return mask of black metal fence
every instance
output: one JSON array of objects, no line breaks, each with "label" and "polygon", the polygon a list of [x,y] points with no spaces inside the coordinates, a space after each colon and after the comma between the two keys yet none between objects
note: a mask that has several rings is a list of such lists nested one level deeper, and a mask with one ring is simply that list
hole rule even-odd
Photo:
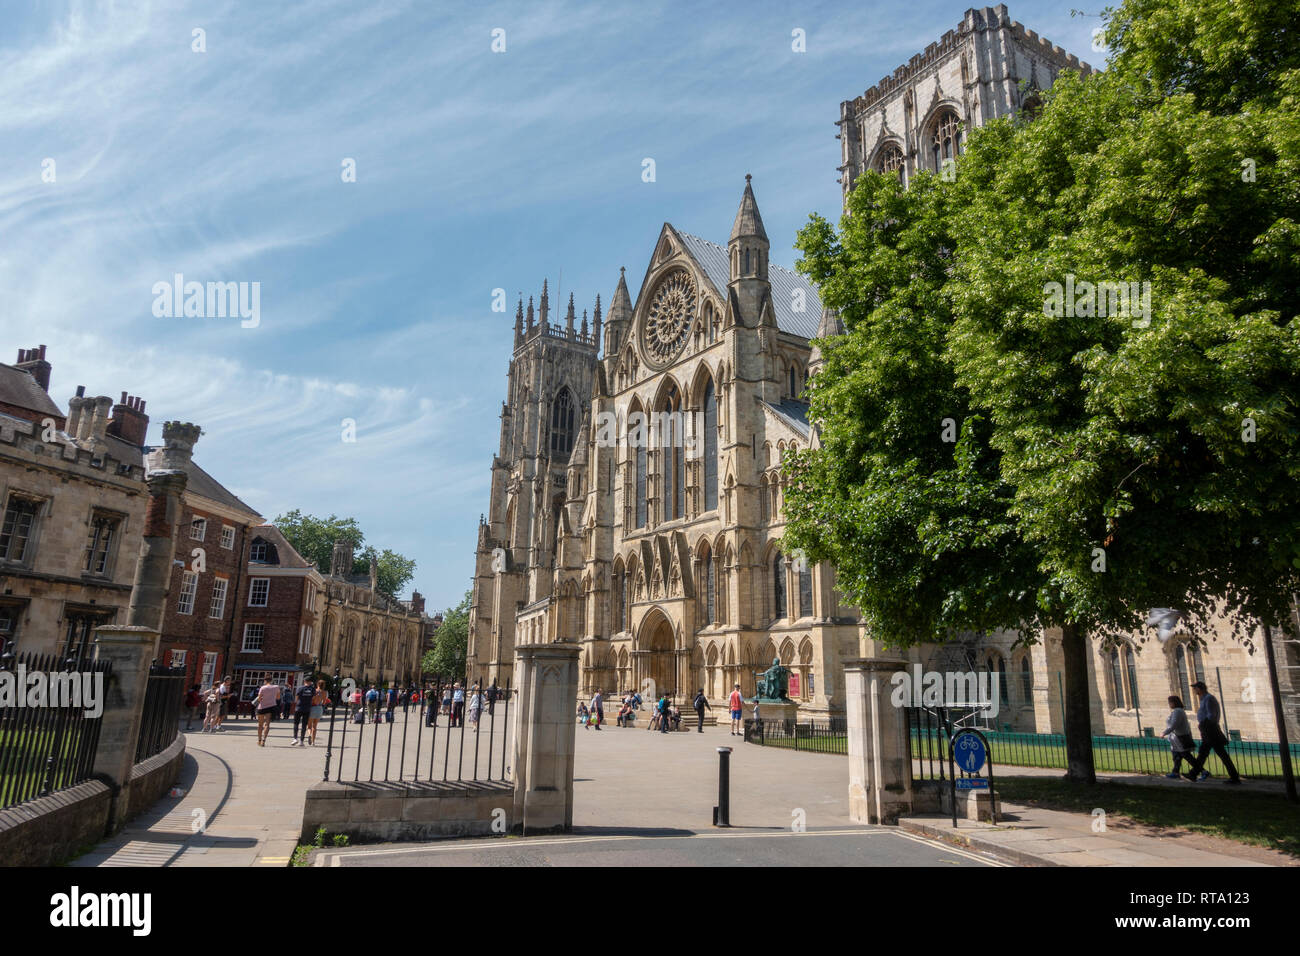
[{"label": "black metal fence", "polygon": [[53,654],[15,655],[9,641],[0,660],[0,750],[0,808],[5,808],[82,783],[91,777],[98,747],[105,692],[111,672],[111,664],[80,656],[64,660]]},{"label": "black metal fence", "polygon": [[186,673],[184,668],[173,668],[161,666],[155,660],[151,665],[147,682],[135,757],[135,762],[140,762],[161,752],[171,744],[178,733],[184,698]]},{"label": "black metal fence", "polygon": [[[968,710],[953,708],[907,708],[908,729],[915,775],[919,779],[944,779],[948,740],[957,729],[976,725],[968,719]],[[1172,772],[1173,759],[1169,741],[1159,737],[1134,737],[1101,735],[1092,737],[1094,766],[1098,773],[1125,773],[1167,774]],[[982,730],[995,752],[999,767],[1032,767],[1063,769],[1067,767],[1065,735]],[[1280,779],[1282,775],[1280,746],[1277,742],[1231,740],[1227,749],[1239,773],[1245,777],[1259,779]],[[1217,755],[1210,754],[1204,769],[1214,776],[1228,776]],[[1300,764],[1300,744],[1289,747],[1293,764]],[[1180,770],[1188,769],[1185,761]]]},{"label": "black metal fence", "polygon": [[[330,693],[326,750],[323,778],[341,782],[510,782],[512,741],[510,718],[512,688],[482,681],[435,681],[419,688],[409,688],[390,705],[388,695],[376,688],[376,698],[369,698],[371,687],[336,676],[326,680]],[[418,700],[413,699],[409,691],[418,691]]]},{"label": "black metal fence", "polygon": [[847,755],[847,726],[845,718],[832,718],[809,720],[757,720],[749,718],[744,721],[744,740],[764,746],[782,747],[802,751]]}]

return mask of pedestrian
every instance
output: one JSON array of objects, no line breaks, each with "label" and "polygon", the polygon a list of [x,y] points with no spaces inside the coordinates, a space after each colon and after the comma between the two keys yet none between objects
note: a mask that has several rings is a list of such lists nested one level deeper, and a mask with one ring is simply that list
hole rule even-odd
[{"label": "pedestrian", "polygon": [[186,718],[185,732],[191,731],[193,722],[202,704],[202,698],[200,692],[200,685],[196,683],[191,686],[185,698]]},{"label": "pedestrian", "polygon": [[258,728],[258,746],[264,746],[269,735],[271,727],[271,719],[277,708],[280,694],[280,688],[273,683],[268,675],[254,697],[254,706]]},{"label": "pedestrian", "polygon": [[740,691],[740,683],[735,683],[729,698],[729,706],[731,721],[731,732],[732,736],[741,735],[741,726],[743,714],[743,698]]},{"label": "pedestrian", "polygon": [[657,710],[659,729],[661,733],[667,733],[669,729],[671,721],[669,698],[665,693],[661,698],[657,706]]},{"label": "pedestrian", "polygon": [[368,718],[371,722],[378,722],[378,713],[379,693],[376,686],[372,684],[367,692],[365,697],[367,714]]},{"label": "pedestrian", "polygon": [[316,695],[315,683],[307,679],[297,691],[295,704],[292,746],[302,746],[306,744],[309,722],[314,699]]},{"label": "pedestrian", "polygon": [[627,698],[622,701],[620,709],[616,718],[616,722],[619,727],[630,727],[635,719],[634,712]]},{"label": "pedestrian", "polygon": [[424,697],[425,709],[425,725],[429,727],[435,726],[439,710],[439,698],[436,692],[426,692]]},{"label": "pedestrian", "polygon": [[349,701],[352,711],[352,715],[354,723],[364,723],[362,699],[363,701],[363,695],[361,690],[358,685],[352,693]]},{"label": "pedestrian", "polygon": [[392,723],[394,719],[395,710],[398,702],[398,692],[396,686],[394,685],[389,688],[387,695],[387,713],[386,718],[387,722]]},{"label": "pedestrian", "polygon": [[222,725],[229,708],[229,699],[231,696],[231,686],[233,679],[232,675],[227,675],[223,679],[218,688],[219,704],[219,713],[218,713],[214,732],[224,732]]},{"label": "pedestrian", "polygon": [[595,729],[599,731],[603,722],[603,690],[598,687],[591,701],[591,711]]},{"label": "pedestrian", "polygon": [[460,726],[463,730],[464,724],[465,690],[458,681],[453,685],[452,694],[452,721],[451,726]]},{"label": "pedestrian", "polygon": [[205,708],[205,714],[202,729],[202,733],[215,733],[219,731],[221,704],[221,700],[217,685],[213,685],[208,691],[204,698]]},{"label": "pedestrian", "polygon": [[331,701],[326,689],[325,681],[321,680],[317,684],[311,703],[308,726],[309,732],[308,744],[314,747],[319,721],[322,719],[325,707],[330,705]]},{"label": "pedestrian", "polygon": [[487,709],[489,715],[494,717],[494,706],[500,692],[494,680],[493,684],[489,687],[486,693]]},{"label": "pedestrian", "polygon": [[452,688],[449,684],[443,691],[441,706],[442,706],[442,713],[450,717],[452,713]]},{"label": "pedestrian", "polygon": [[1177,780],[1180,776],[1180,768],[1184,758],[1191,764],[1194,742],[1182,699],[1177,695],[1168,697],[1168,703],[1171,709],[1163,735],[1170,743],[1173,759],[1173,771],[1165,776]]},{"label": "pedestrian", "polygon": [[703,733],[704,713],[706,708],[711,709],[701,687],[694,698],[693,705],[697,715],[697,732]]},{"label": "pedestrian", "polygon": [[1191,780],[1206,779],[1211,775],[1203,769],[1211,750],[1218,755],[1229,776],[1223,783],[1237,785],[1241,783],[1239,774],[1226,748],[1227,740],[1220,727],[1221,709],[1218,701],[1208,690],[1204,682],[1199,680],[1191,685],[1199,700],[1197,713],[1198,725],[1201,736],[1200,748],[1195,758],[1189,761],[1190,770],[1182,775]]},{"label": "pedestrian", "polygon": [[414,693],[413,689],[408,686],[401,694],[400,701],[404,716],[408,714],[410,705],[412,702],[412,697]]},{"label": "pedestrian", "polygon": [[484,696],[480,693],[477,683],[472,689],[472,693],[469,702],[469,720],[471,728],[477,733],[480,716],[484,707]]},{"label": "pedestrian", "polygon": [[281,719],[288,719],[293,712],[293,708],[295,701],[295,696],[291,688],[287,683],[280,686],[280,715]]},{"label": "pedestrian", "polygon": [[586,730],[589,727],[590,717],[589,709],[585,703],[580,701],[578,705],[577,713],[578,721]]}]

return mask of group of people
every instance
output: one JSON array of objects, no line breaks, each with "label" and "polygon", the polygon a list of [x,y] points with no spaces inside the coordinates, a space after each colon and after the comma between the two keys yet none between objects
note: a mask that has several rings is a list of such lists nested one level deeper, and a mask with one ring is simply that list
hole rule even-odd
[{"label": "group of people", "polygon": [[[647,730],[658,730],[664,733],[681,729],[682,713],[673,700],[673,695],[664,692],[653,704]],[[603,689],[598,688],[589,703],[579,702],[577,712],[578,722],[586,729],[600,730],[604,722],[604,704]],[[637,691],[627,691],[622,695],[615,722],[620,728],[634,726],[637,712],[645,701]],[[703,733],[704,711],[712,709],[701,687],[697,691],[692,704],[697,716],[697,731]]]},{"label": "group of people", "polygon": [[1208,779],[1211,775],[1203,768],[1211,752],[1217,754],[1229,776],[1222,782],[1233,785],[1241,784],[1241,778],[1227,750],[1228,740],[1221,728],[1221,706],[1204,682],[1198,680],[1190,686],[1199,699],[1196,713],[1201,739],[1199,751],[1193,756],[1196,749],[1184,703],[1179,696],[1169,696],[1168,702],[1171,709],[1163,735],[1170,743],[1173,759],[1173,770],[1165,776],[1171,779],[1178,779],[1183,761],[1187,761],[1189,769],[1180,775],[1193,782]]},{"label": "group of people", "polygon": [[434,726],[439,715],[449,716],[449,728],[464,727],[468,713],[468,727],[477,733],[483,713],[494,715],[496,703],[505,693],[493,683],[483,690],[477,682],[467,689],[458,681],[443,689],[440,703],[436,693],[430,692],[427,696],[425,711],[426,726]]},{"label": "group of people", "polygon": [[265,746],[270,733],[272,721],[277,714],[283,718],[293,717],[294,721],[292,740],[290,746],[314,746],[319,723],[324,713],[324,708],[331,703],[325,681],[306,680],[295,692],[290,693],[291,688],[278,686],[267,677],[255,693],[253,700],[258,727],[258,746]]},{"label": "group of people", "polygon": [[185,698],[186,720],[185,732],[191,731],[195,720],[201,711],[203,715],[202,726],[202,733],[223,733],[222,723],[225,717],[231,692],[232,677],[226,676],[219,682],[214,684],[205,690],[197,683],[191,686]]}]

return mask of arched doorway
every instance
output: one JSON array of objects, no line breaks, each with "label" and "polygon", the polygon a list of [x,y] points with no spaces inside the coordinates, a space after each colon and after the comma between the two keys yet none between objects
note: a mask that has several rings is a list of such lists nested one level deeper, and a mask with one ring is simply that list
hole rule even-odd
[{"label": "arched doorway", "polygon": [[646,680],[653,681],[653,693],[675,693],[680,689],[676,687],[675,640],[673,626],[666,616],[657,610],[649,614],[642,625],[639,646],[645,653],[642,659],[641,683],[644,688]]}]

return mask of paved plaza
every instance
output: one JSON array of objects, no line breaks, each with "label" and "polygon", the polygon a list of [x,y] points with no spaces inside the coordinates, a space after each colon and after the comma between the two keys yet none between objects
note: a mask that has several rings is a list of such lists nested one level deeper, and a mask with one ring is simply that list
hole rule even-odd
[{"label": "paved plaza", "polygon": [[[950,820],[935,816],[911,818],[904,828],[861,827],[848,818],[846,758],[745,744],[722,726],[668,734],[647,731],[643,725],[633,728],[576,729],[574,833],[566,836],[359,847],[316,854],[317,865],[524,865],[529,863],[571,865],[663,862],[668,865],[905,865],[971,865],[975,849],[987,859],[1026,865],[1241,866],[1291,862],[1280,855],[1217,841],[1113,825],[1105,834],[1092,833],[1090,815],[1004,805],[1007,818],[998,828],[964,823],[953,833]],[[257,747],[254,722],[228,719],[222,734],[189,733],[179,796],[166,796],[119,833],[71,863],[75,866],[287,866],[299,839],[305,790],[323,776],[327,722],[314,748],[290,746],[291,722],[275,721],[267,747]],[[449,732],[445,716],[434,735],[399,711],[395,725],[367,725],[358,750],[358,725],[336,723],[330,779],[342,769],[343,779],[396,776],[428,778],[431,762],[436,777],[472,779],[476,755],[479,778],[500,776],[503,747],[509,753],[505,719],[499,716],[494,734],[486,721],[480,734]],[[730,831],[711,826],[718,793],[719,747],[730,747]]]}]

